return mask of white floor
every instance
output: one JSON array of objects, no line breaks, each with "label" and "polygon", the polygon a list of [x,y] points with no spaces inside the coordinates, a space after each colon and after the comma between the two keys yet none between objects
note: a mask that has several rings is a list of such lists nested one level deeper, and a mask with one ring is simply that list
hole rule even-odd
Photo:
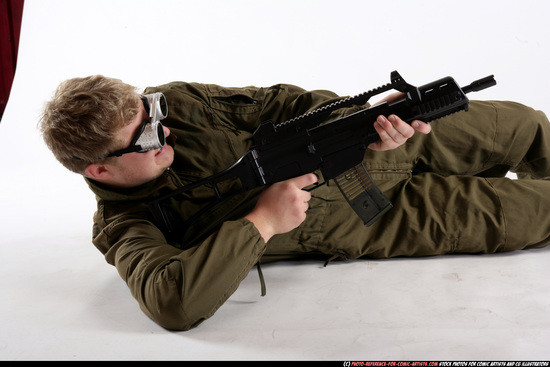
[{"label": "white floor", "polygon": [[451,256],[417,259],[334,262],[324,269],[321,262],[281,263],[263,267],[268,296],[260,297],[260,284],[255,269],[215,315],[193,331],[176,333],[160,328],[141,313],[115,269],[106,264],[90,241],[94,199],[81,178],[64,170],[50,155],[35,128],[41,109],[59,82],[70,77],[101,73],[143,87],[178,79],[234,86],[292,83],[308,89],[326,88],[342,94],[356,94],[388,82],[391,70],[398,70],[407,81],[419,85],[450,74],[463,84],[492,73],[500,84],[474,98],[515,100],[549,112],[550,27],[547,21],[550,5],[547,1],[464,0],[448,6],[437,0],[380,2],[344,0],[210,1],[26,0],[17,73],[7,110],[0,125],[0,237],[0,360],[338,360],[550,360],[550,248],[489,256]]}]

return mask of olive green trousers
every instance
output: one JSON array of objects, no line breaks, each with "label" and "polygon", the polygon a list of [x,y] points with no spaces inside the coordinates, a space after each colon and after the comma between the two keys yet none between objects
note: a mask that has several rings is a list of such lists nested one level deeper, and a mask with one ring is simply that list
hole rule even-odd
[{"label": "olive green trousers", "polygon": [[[301,226],[289,233],[273,237],[268,243],[263,262],[315,254],[346,258],[383,258],[399,256],[426,256],[453,253],[490,253],[546,246],[550,241],[550,124],[544,113],[513,102],[487,102],[471,101],[469,112],[460,112],[433,122],[431,133],[427,135],[417,134],[398,149],[385,152],[368,151],[364,163],[372,178],[395,206],[373,225],[366,228],[344,199],[334,184],[315,189],[306,220]],[[518,180],[505,177],[508,171],[517,173]]]}]

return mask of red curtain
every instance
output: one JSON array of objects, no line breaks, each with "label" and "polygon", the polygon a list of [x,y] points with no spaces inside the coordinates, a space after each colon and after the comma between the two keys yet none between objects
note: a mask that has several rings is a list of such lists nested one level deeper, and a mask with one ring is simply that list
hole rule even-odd
[{"label": "red curtain", "polygon": [[23,6],[24,0],[0,0],[0,116],[2,115],[8,100],[16,67]]}]

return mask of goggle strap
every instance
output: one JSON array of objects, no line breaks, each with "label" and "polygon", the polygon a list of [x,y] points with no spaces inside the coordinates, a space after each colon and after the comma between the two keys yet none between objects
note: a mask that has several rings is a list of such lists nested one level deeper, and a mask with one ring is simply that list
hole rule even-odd
[{"label": "goggle strap", "polygon": [[136,145],[128,148],[119,150],[111,153],[105,156],[106,158],[109,157],[119,157],[123,155],[124,154],[136,152],[137,152],[143,149],[142,148],[141,145]]}]

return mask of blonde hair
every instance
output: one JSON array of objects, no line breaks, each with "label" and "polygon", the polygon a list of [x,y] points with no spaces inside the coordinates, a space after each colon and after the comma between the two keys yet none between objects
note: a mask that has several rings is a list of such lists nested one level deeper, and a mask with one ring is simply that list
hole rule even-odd
[{"label": "blonde hair", "polygon": [[58,161],[70,170],[80,174],[84,174],[85,168],[91,163],[102,161],[104,156],[114,149],[121,148],[116,146],[118,142],[116,132],[130,122],[137,115],[141,101],[137,89],[117,79],[97,75],[87,77],[69,79],[60,84],[51,100],[46,105],[39,123],[40,129],[45,142]]}]

